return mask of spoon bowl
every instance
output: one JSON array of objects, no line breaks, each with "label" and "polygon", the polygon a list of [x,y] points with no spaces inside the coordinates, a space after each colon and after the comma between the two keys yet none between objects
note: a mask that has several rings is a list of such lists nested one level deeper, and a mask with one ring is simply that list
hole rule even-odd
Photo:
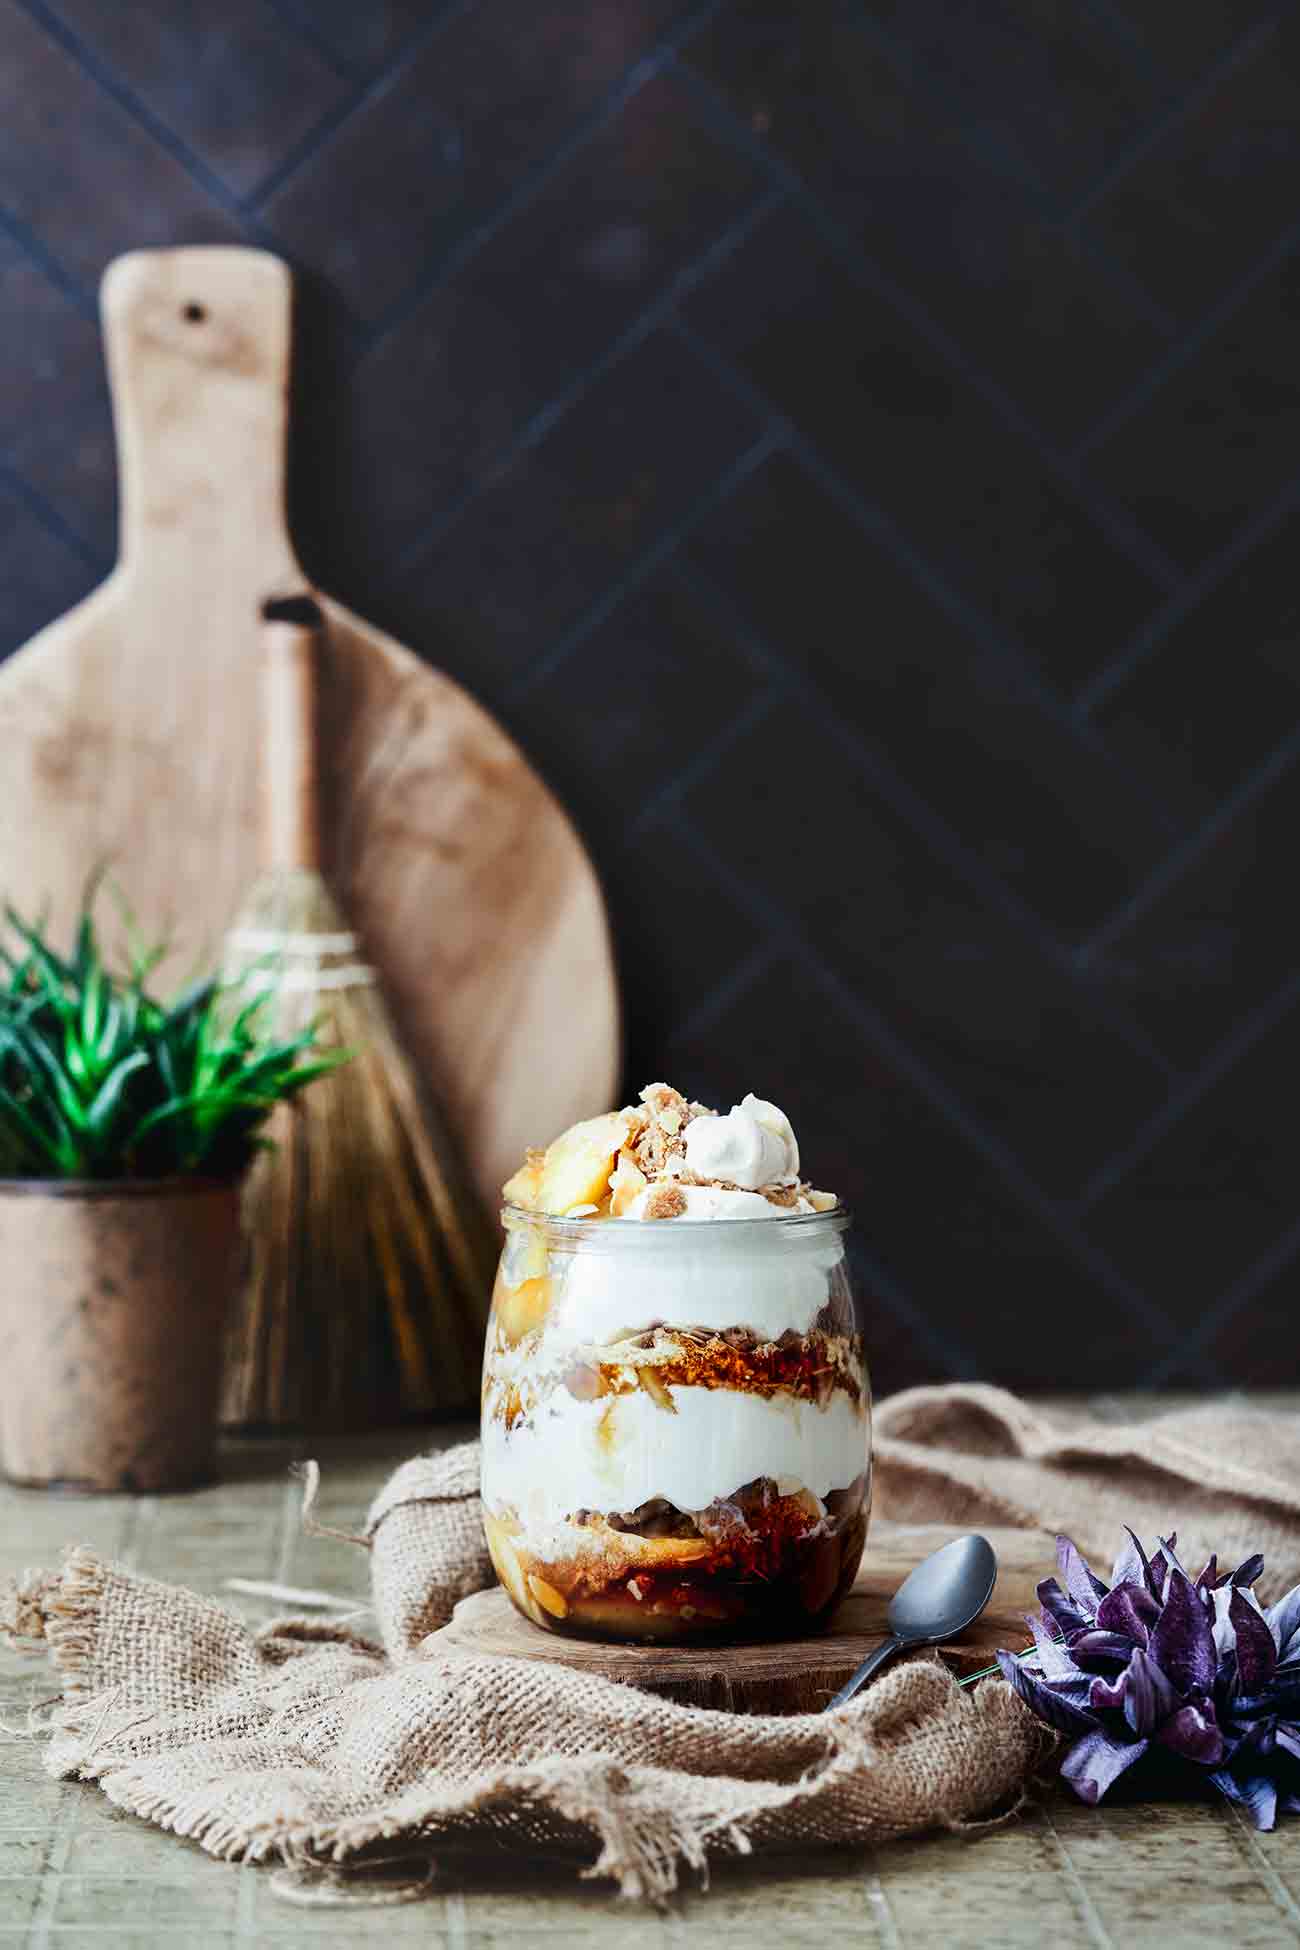
[{"label": "spoon bowl", "polygon": [[987,1539],[977,1534],[967,1534],[952,1541],[931,1554],[911,1572],[890,1603],[887,1619],[890,1632],[905,1644],[938,1643],[957,1636],[983,1611],[992,1593],[997,1575],[997,1558]]},{"label": "spoon bowl", "polygon": [[826,1705],[829,1712],[852,1698],[895,1652],[938,1644],[958,1636],[982,1613],[992,1594],[997,1575],[997,1556],[986,1539],[978,1534],[966,1534],[937,1549],[910,1573],[891,1601],[887,1615],[888,1635]]}]

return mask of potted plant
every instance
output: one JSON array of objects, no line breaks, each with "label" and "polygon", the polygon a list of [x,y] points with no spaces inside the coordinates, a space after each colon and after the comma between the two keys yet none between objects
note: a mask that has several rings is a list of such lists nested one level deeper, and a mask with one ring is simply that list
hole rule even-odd
[{"label": "potted plant", "polygon": [[55,953],[44,932],[9,911],[10,938],[0,945],[0,1463],[15,1482],[82,1489],[147,1491],[191,1485],[212,1475],[227,1308],[238,1276],[240,1182],[271,1111],[344,1057],[317,1050],[314,1025],[291,1039],[275,1039],[261,1026],[274,979],[261,969],[243,992],[212,977],[196,981],[170,1003],[155,998],[146,986],[162,953],[130,949],[125,973],[108,967],[93,920],[93,887],[84,903],[70,956]]}]

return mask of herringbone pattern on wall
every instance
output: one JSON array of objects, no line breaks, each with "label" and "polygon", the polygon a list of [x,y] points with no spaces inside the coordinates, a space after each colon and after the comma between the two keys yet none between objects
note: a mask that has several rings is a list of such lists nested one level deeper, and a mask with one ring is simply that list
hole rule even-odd
[{"label": "herringbone pattern on wall", "polygon": [[1295,535],[1300,527],[1300,9],[1227,0],[775,0],[683,7],[670,0],[225,0],[214,9],[161,0],[0,0],[0,614],[6,651],[96,582],[114,552],[113,457],[94,311],[104,261],[132,244],[245,238],[287,254],[301,277],[295,519],[306,562],[322,583],[451,670],[501,714],[577,813],[608,884],[629,1001],[629,1082],[662,1073],[719,1102],[754,1087],[790,1108],[817,1176],[851,1198],[874,1291],[881,1383],[985,1372],[1019,1385],[1294,1381],[1300,1221],[1294,1106],[1300,1015],[1293,838],[1300,796]]}]

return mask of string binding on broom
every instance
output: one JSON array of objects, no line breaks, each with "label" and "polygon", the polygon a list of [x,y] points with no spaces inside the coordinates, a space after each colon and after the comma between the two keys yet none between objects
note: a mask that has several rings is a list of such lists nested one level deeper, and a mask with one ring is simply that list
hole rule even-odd
[{"label": "string binding on broom", "polygon": [[[328,933],[286,932],[269,929],[237,928],[227,936],[228,946],[234,953],[268,959],[273,965],[265,968],[254,967],[242,977],[243,986],[252,991],[267,990],[339,989],[373,984],[377,978],[373,966],[358,961],[323,969],[318,966],[319,957],[358,953],[362,943],[351,930]],[[295,958],[312,964],[306,969],[283,965],[286,958]]]},{"label": "string binding on broom", "polygon": [[306,954],[329,955],[340,954],[355,954],[362,947],[359,937],[350,930],[334,932],[288,932],[279,930],[242,927],[232,930],[226,937],[231,948],[255,954],[280,952],[286,950]]}]

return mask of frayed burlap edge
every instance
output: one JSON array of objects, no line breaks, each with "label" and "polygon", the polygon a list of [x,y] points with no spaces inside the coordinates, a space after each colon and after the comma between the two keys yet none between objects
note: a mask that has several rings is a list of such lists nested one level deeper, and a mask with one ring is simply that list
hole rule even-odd
[{"label": "frayed burlap edge", "polygon": [[[205,1601],[137,1579],[74,1546],[59,1575],[31,1575],[9,1591],[0,1618],[5,1636],[45,1642],[64,1684],[63,1705],[52,1721],[49,1771],[96,1782],[111,1802],[224,1858],[280,1862],[295,1872],[366,1867],[376,1850],[433,1855],[441,1848],[501,1847],[565,1857],[582,1875],[611,1879],[624,1896],[663,1903],[685,1869],[705,1877],[710,1854],[857,1845],[939,1825],[961,1830],[1014,1813],[1044,1752],[1044,1729],[999,1680],[965,1694],[936,1662],[905,1663],[837,1715],[743,1721],[640,1695],[630,1707],[627,1689],[545,1665],[526,1675],[545,1725],[550,1691],[562,1710],[582,1712],[598,1730],[606,1713],[611,1743],[644,1725],[645,1752],[673,1757],[676,1735],[696,1737],[716,1721],[718,1738],[734,1741],[740,1723],[775,1753],[810,1748],[815,1758],[789,1779],[694,1771],[686,1765],[643,1765],[596,1752],[561,1752],[515,1765],[496,1756],[468,1778],[442,1780],[423,1767],[381,1805],[328,1820],[231,1820],[202,1764],[205,1754],[233,1765],[197,1728],[182,1732],[175,1707],[142,1712],[137,1698],[112,1726],[100,1647],[105,1603],[160,1597],[244,1629]],[[365,1672],[395,1676],[406,1686],[442,1686],[449,1700],[471,1687],[480,1698],[520,1682],[518,1662],[472,1660],[454,1653],[394,1669],[371,1646],[339,1630],[329,1651],[304,1642],[294,1657],[364,1656]],[[878,1805],[884,1779],[899,1783],[896,1814]],[[332,1705],[342,1712],[348,1703],[341,1687]],[[249,1692],[250,1721],[256,1722],[255,1686]]]},{"label": "frayed burlap edge", "polygon": [[[670,1803],[675,1778],[665,1769],[627,1767],[598,1757],[576,1763],[567,1757],[540,1768],[511,1768],[404,1804],[401,1813],[285,1828],[270,1823],[249,1831],[221,1821],[200,1806],[154,1794],[147,1776],[106,1756],[77,1769],[78,1778],[96,1783],[114,1805],[194,1843],[221,1860],[278,1863],[304,1877],[331,1869],[346,1881],[373,1866],[375,1849],[399,1843],[412,1859],[416,1839],[475,1855],[492,1846],[496,1816],[530,1813],[543,1818],[548,1831],[546,1848],[524,1848],[523,1856],[567,1861],[581,1879],[611,1880],[622,1897],[663,1906],[687,1871],[707,1888],[710,1858],[807,1849],[817,1845],[782,1834],[782,1816],[793,1802],[815,1793],[826,1794],[875,1762],[874,1743],[843,1729],[824,1767],[788,1788],[755,1798],[747,1810],[676,1810]],[[825,1849],[860,1846],[937,1828],[968,1837],[1008,1824],[1030,1800],[1030,1784],[1058,1743],[1000,1680],[986,1682],[972,1697],[972,1714],[1002,1756],[1005,1782],[989,1800],[968,1808],[960,1795],[919,1822],[873,1823],[861,1833],[822,1843]],[[374,1900],[406,1900],[417,1884],[431,1883],[436,1864],[431,1854],[427,1868],[403,1888]],[[275,1892],[293,1900],[293,1884]]]}]

